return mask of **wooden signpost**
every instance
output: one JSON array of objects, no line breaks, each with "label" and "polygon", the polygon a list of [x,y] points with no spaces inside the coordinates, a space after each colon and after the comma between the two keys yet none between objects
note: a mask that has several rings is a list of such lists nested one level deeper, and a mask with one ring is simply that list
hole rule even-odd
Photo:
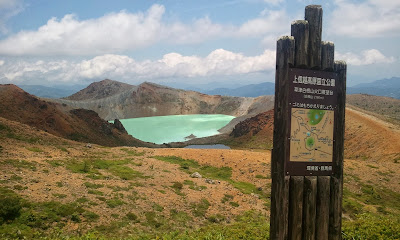
[{"label": "wooden signpost", "polygon": [[342,192],[343,188],[343,166],[346,70],[346,63],[342,61],[334,61],[334,43],[321,41],[322,31],[322,8],[318,5],[310,5],[305,8],[305,20],[294,21],[291,26],[291,36],[281,37],[277,42],[275,91],[274,130],[271,170],[272,181],[270,229],[270,239],[341,239]]}]

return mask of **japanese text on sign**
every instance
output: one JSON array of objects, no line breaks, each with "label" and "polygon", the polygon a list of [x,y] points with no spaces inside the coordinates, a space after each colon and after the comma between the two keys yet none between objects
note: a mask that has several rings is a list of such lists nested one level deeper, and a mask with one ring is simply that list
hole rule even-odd
[{"label": "japanese text on sign", "polygon": [[334,171],[332,166],[333,158],[334,132],[334,124],[337,101],[337,91],[336,84],[337,74],[333,72],[328,72],[304,69],[291,68],[289,76],[289,106],[290,130],[287,137],[289,146],[288,153],[289,157],[286,161],[286,173],[289,175],[330,175]]}]

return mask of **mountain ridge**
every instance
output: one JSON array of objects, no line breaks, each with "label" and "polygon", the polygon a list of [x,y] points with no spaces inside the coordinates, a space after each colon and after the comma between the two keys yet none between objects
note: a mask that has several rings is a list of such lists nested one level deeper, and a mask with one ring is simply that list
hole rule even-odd
[{"label": "mountain ridge", "polygon": [[[114,94],[104,95],[100,98],[93,97],[88,94],[82,96],[81,100],[59,99],[49,99],[51,101],[69,105],[74,108],[80,108],[89,109],[97,112],[104,120],[122,119],[140,117],[192,114],[222,114],[231,115],[236,117],[266,111],[273,107],[273,96],[261,96],[256,98],[223,96],[219,95],[208,95],[200,92],[177,89],[148,82],[143,83],[128,89],[113,90]],[[87,88],[80,91],[84,93],[91,92]],[[99,88],[97,92],[103,92]]]},{"label": "mountain ridge", "polygon": [[127,89],[134,87],[134,85],[132,85],[112,80],[108,79],[104,79],[104,80],[98,82],[94,82],[92,83],[87,87],[69,96],[64,98],[64,99],[73,100],[91,100],[104,98],[110,96],[112,96],[121,92]]},{"label": "mountain ridge", "polygon": [[5,85],[0,85],[0,113],[3,118],[32,126],[57,136],[77,141],[95,143],[106,146],[118,146],[122,145],[137,146],[156,146],[153,144],[145,143],[132,137],[113,124],[106,121],[99,117],[95,111],[83,109],[73,109],[64,104],[46,101],[28,93],[15,85],[9,84]]}]

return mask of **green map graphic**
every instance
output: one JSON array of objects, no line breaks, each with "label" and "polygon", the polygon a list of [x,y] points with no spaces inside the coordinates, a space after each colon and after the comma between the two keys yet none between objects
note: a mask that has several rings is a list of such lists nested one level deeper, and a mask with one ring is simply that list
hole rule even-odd
[{"label": "green map graphic", "polygon": [[307,162],[332,162],[333,146],[333,141],[334,111],[314,109],[292,108],[291,121],[290,150],[290,161]]},{"label": "green map graphic", "polygon": [[308,123],[311,125],[317,125],[322,119],[325,113],[325,111],[324,110],[320,110],[310,109],[307,114],[309,121]]}]

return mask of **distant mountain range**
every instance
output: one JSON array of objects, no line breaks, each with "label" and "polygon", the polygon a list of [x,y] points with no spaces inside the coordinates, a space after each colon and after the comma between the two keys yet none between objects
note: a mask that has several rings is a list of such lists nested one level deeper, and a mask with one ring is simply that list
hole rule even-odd
[{"label": "distant mountain range", "polygon": [[18,87],[29,93],[38,97],[49,98],[61,98],[69,96],[73,94],[86,87],[85,85],[80,85],[62,86],[50,87],[39,85],[18,85]]},{"label": "distant mountain range", "polygon": [[[216,95],[238,97],[256,97],[266,95],[274,95],[275,88],[273,83],[267,82],[256,84],[251,84],[234,88],[220,88],[210,89],[208,84],[207,87],[200,85],[196,87],[186,84],[180,84],[176,83],[169,87],[195,91],[210,95]],[[347,94],[366,94],[390,97],[400,99],[400,77],[394,77],[389,79],[383,79],[368,83],[360,84],[351,87],[347,87]],[[37,85],[20,85],[20,87],[31,94],[39,97],[52,98],[63,98],[71,95],[86,87],[82,85],[78,85],[65,87],[48,87]],[[134,86],[128,84],[121,83],[116,87],[124,89]],[[112,80],[108,80],[108,83],[111,84]],[[88,89],[84,90],[88,92]]]},{"label": "distant mountain range", "polygon": [[[390,97],[400,99],[400,77],[391,77],[393,78],[379,80],[372,82],[363,84],[359,84],[352,87],[347,87],[347,94],[366,94],[380,96]],[[200,92],[212,95],[239,96],[244,97],[255,97],[263,95],[274,95],[275,88],[273,83],[267,82],[262,83],[246,85],[241,87],[232,89],[224,88],[219,88],[211,90],[205,90]]]},{"label": "distant mountain range", "polygon": [[274,95],[275,88],[275,84],[270,82],[265,82],[263,83],[246,85],[241,87],[232,89],[224,88],[218,88],[211,90],[207,90],[201,92],[211,95],[235,96],[238,97],[256,97],[264,95]]},{"label": "distant mountain range", "polygon": [[379,96],[383,96],[390,97],[398,99],[400,99],[400,78],[398,77],[391,77],[393,78],[379,80],[369,83],[355,85],[355,86],[347,88],[347,94],[367,94]]}]

